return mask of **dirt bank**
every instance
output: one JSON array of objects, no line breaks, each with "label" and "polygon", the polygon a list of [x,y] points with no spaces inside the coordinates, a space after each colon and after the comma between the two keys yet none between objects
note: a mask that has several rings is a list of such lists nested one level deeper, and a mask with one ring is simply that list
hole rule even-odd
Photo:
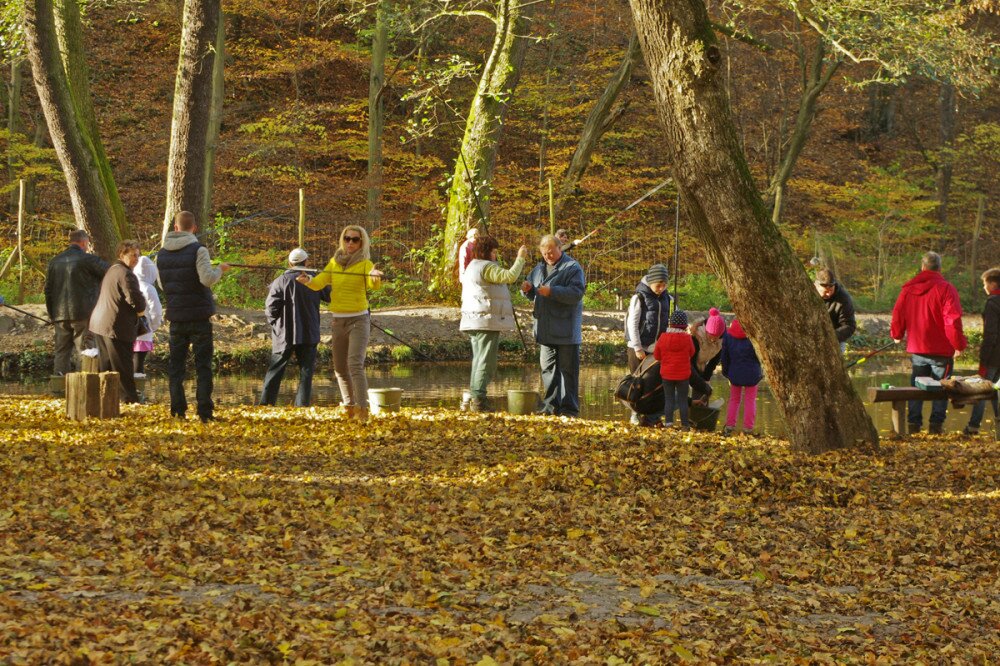
[{"label": "dirt bank", "polygon": [[[468,357],[467,337],[459,331],[460,308],[447,306],[416,306],[375,310],[373,314],[373,326],[370,362],[461,360]],[[52,332],[44,323],[6,308],[0,308],[0,374],[7,378],[27,374],[46,374],[51,368]],[[265,362],[270,351],[269,329],[262,311],[221,307],[215,318],[216,362],[223,369],[254,367]],[[586,311],[583,320],[584,356],[588,361],[624,363],[623,323],[624,311]],[[859,318],[859,329],[851,347],[863,349],[888,337],[889,316],[882,314],[861,314]],[[507,358],[518,358],[524,351],[518,333],[502,337],[501,350]],[[520,308],[518,316],[529,349],[533,349],[530,310]],[[165,355],[168,329],[166,325],[156,333],[154,357],[161,362]],[[40,317],[47,316],[43,304],[20,306],[23,310]],[[979,316],[967,316],[963,322],[967,330],[978,330],[981,324]],[[323,331],[330,331],[332,319],[328,312],[322,314]],[[322,336],[321,355],[330,341],[330,335]],[[412,345],[417,351],[410,350],[405,345]],[[691,313],[695,318],[702,313]]]}]

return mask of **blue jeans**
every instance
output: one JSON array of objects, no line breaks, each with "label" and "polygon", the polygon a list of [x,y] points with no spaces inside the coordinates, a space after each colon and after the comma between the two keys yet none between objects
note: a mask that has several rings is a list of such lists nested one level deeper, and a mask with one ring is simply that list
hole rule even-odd
[{"label": "blue jeans", "polygon": [[540,363],[542,379],[544,387],[543,409],[546,413],[576,417],[579,413],[579,399],[578,395],[580,358],[580,345],[550,345],[540,344]]},{"label": "blue jeans", "polygon": [[679,410],[681,424],[685,427],[689,427],[689,412],[688,397],[690,380],[672,380],[664,379],[663,382],[665,409],[664,410],[665,422],[668,426],[674,422],[674,411]]},{"label": "blue jeans", "polygon": [[[911,386],[915,386],[917,377],[929,377],[940,380],[950,376],[953,369],[953,357],[912,354],[911,359]],[[929,420],[930,424],[942,425],[946,417],[947,405],[947,399],[932,400],[932,408]],[[913,400],[908,402],[908,422],[911,426],[922,427],[922,409],[923,401]]]},{"label": "blue jeans", "polygon": [[275,405],[280,385],[288,363],[294,353],[299,366],[299,382],[294,403],[295,407],[306,407],[310,405],[312,383],[317,353],[317,344],[297,344],[287,346],[283,352],[272,353],[270,365],[265,376],[260,401],[260,405]]},{"label": "blue jeans", "polygon": [[171,322],[169,333],[169,350],[168,371],[171,414],[184,418],[187,408],[184,387],[188,349],[192,348],[197,380],[196,396],[198,417],[212,419],[214,406],[212,399],[213,382],[212,363],[214,350],[212,325],[209,320],[190,322]]},{"label": "blue jeans", "polygon": [[[969,430],[978,430],[981,424],[985,411],[987,400],[981,400],[973,406],[969,421],[967,426]],[[1000,368],[996,367],[986,367],[985,370],[987,380],[995,383],[1000,377]],[[994,396],[990,401],[993,407],[994,417],[996,419],[1000,416],[998,408],[998,401],[995,393]]]}]

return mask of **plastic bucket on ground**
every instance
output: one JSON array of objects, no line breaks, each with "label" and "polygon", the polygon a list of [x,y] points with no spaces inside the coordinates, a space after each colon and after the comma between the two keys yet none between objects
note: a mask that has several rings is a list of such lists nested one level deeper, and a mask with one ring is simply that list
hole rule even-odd
[{"label": "plastic bucket on ground", "polygon": [[368,390],[369,404],[371,413],[376,414],[394,412],[400,411],[403,389],[399,388],[375,388]]},{"label": "plastic bucket on ground", "polygon": [[507,395],[507,409],[511,414],[520,415],[525,415],[533,413],[536,409],[539,401],[539,395],[537,391],[531,390],[508,390]]},{"label": "plastic bucket on ground", "polygon": [[706,431],[711,432],[716,430],[719,416],[721,409],[724,404],[724,400],[720,398],[713,400],[706,406],[691,404],[689,411],[690,422],[694,429],[701,431]]}]

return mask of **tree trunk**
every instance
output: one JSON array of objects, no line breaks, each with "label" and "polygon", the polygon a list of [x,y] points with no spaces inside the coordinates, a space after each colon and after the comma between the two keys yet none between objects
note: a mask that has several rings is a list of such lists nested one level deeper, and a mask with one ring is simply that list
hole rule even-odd
[{"label": "tree trunk", "polygon": [[972,293],[974,303],[979,301],[981,282],[977,267],[978,259],[978,246],[985,215],[985,209],[986,195],[980,194],[978,198],[977,210],[973,235],[971,245],[970,270],[969,269],[972,285],[971,295]]},{"label": "tree trunk", "polygon": [[388,34],[387,0],[379,0],[376,11],[376,23],[373,37],[369,86],[368,153],[368,179],[367,206],[369,232],[379,228],[382,218],[383,168],[384,96],[385,62],[388,46],[387,42]]},{"label": "tree trunk", "polygon": [[[20,120],[23,74],[22,68],[23,62],[15,58],[11,62],[11,70],[10,82],[7,88],[7,125],[9,134],[12,139],[16,134],[21,132],[21,124]],[[13,153],[8,158],[7,168],[8,172],[8,182],[13,183],[17,180],[17,176]],[[13,189],[10,194],[9,210],[12,216],[17,214],[19,194],[17,189]]]},{"label": "tree trunk", "polygon": [[490,193],[497,148],[508,106],[519,77],[528,42],[523,36],[526,31],[525,13],[518,0],[500,0],[497,4],[495,38],[469,111],[459,154],[451,180],[440,268],[441,279],[446,280],[453,274],[456,258],[453,249],[467,229],[478,224],[488,225]]},{"label": "tree trunk", "polygon": [[556,199],[555,211],[557,218],[567,200],[573,195],[588,166],[592,155],[602,137],[625,110],[624,106],[615,106],[620,95],[629,82],[634,64],[640,56],[639,39],[634,31],[628,45],[624,59],[589,114],[582,131],[580,140],[563,177]]},{"label": "tree trunk", "polygon": [[956,125],[957,107],[955,87],[948,83],[942,83],[939,95],[939,109],[940,113],[939,136],[942,152],[942,157],[937,169],[936,180],[936,188],[938,204],[937,214],[938,222],[943,231],[947,231],[949,221],[948,210],[953,171],[952,158],[948,152],[952,147],[956,134]]},{"label": "tree trunk", "polygon": [[221,128],[225,89],[224,79],[226,26],[225,16],[220,10],[215,47],[215,56],[213,64],[212,89],[212,96],[205,150],[204,195],[202,199],[202,209],[196,212],[205,225],[213,219],[214,175],[219,139]]},{"label": "tree trunk", "polygon": [[[198,213],[205,210],[207,161],[206,157],[212,122],[216,61],[220,55],[216,50],[222,16],[220,0],[185,0],[179,60],[176,77],[167,178],[166,202],[162,238],[172,229],[174,213],[184,210]],[[199,219],[198,224],[205,227],[209,220]]]},{"label": "tree trunk", "polygon": [[827,65],[827,55],[824,42],[818,38],[811,63],[802,62],[803,80],[803,87],[794,129],[787,148],[776,172],[772,177],[768,190],[772,221],[777,225],[780,221],[787,183],[806,143],[816,114],[817,101],[839,67],[841,61],[835,60]]},{"label": "tree trunk", "polygon": [[663,148],[684,201],[693,229],[704,245],[714,272],[722,278],[740,321],[756,345],[772,390],[784,416],[788,435],[795,448],[816,453],[837,448],[877,446],[878,435],[843,367],[832,323],[803,268],[776,226],[771,222],[741,150],[717,67],[721,57],[703,0],[629,0],[653,87],[658,111],[667,136]]},{"label": "tree trunk", "polygon": [[24,5],[24,22],[25,43],[34,81],[53,145],[62,166],[77,224],[91,233],[97,253],[106,258],[112,258],[118,242],[130,232],[111,178],[109,189],[110,168],[102,147],[93,117],[80,39],[80,18],[75,0],[27,0]]}]

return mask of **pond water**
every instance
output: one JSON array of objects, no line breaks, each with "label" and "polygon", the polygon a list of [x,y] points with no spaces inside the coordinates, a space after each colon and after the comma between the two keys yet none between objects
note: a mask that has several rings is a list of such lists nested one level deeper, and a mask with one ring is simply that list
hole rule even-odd
[{"label": "pond water", "polygon": [[[457,408],[468,385],[469,367],[468,363],[440,363],[436,364],[404,364],[389,366],[370,366],[367,371],[371,388],[396,387],[404,389],[404,405]],[[581,369],[581,417],[628,422],[629,411],[613,397],[612,391],[625,373],[623,368],[613,365],[584,365]],[[909,386],[909,363],[899,359],[885,364],[876,364],[874,360],[852,371],[852,380],[857,391],[865,398],[868,387],[886,383],[896,386]],[[263,376],[247,374],[216,376],[214,398],[219,405],[253,405],[258,398]],[[504,407],[507,389],[541,389],[540,373],[535,363],[520,365],[501,365],[489,392],[497,408]],[[784,426],[780,413],[765,383],[759,392],[757,429],[776,436],[784,435]],[[332,370],[318,371],[314,379],[313,402],[318,406],[334,406],[340,403],[340,395]],[[0,381],[0,394],[46,395],[47,381],[39,379],[17,383]],[[169,401],[166,375],[151,375],[146,384],[146,396],[151,402],[164,403]],[[891,427],[890,404],[881,403],[867,406],[880,433],[888,433]],[[297,369],[291,367],[283,382],[278,404],[291,404],[297,383]],[[959,431],[967,424],[970,407],[958,411],[950,406],[944,430]],[[714,396],[728,399],[729,391],[728,382],[717,372],[713,380]],[[993,427],[992,409],[987,408],[983,426],[986,431]],[[189,400],[193,401],[193,379],[188,382]],[[924,403],[925,424],[930,411],[931,403]],[[724,425],[724,412],[718,426]],[[973,374],[970,370],[957,374]]]}]

